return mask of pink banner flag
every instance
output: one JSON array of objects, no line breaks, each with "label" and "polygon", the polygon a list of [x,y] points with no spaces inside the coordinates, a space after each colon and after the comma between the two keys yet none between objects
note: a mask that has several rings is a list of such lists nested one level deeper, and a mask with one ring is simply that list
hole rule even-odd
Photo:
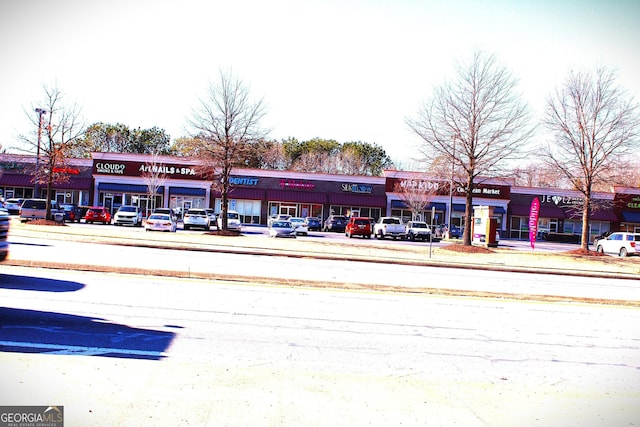
[{"label": "pink banner flag", "polygon": [[537,235],[538,223],[539,214],[540,208],[540,202],[537,197],[532,200],[530,211],[529,220],[529,236],[530,242],[532,249],[535,249],[535,243]]}]

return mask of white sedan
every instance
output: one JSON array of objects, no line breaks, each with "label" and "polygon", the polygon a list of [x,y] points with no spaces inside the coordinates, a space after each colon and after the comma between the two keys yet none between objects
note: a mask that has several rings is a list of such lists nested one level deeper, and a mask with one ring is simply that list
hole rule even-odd
[{"label": "white sedan", "polygon": [[295,230],[295,226],[289,221],[273,221],[269,227],[269,237],[291,237],[296,238]]},{"label": "white sedan", "polygon": [[297,217],[292,217],[288,220],[292,223],[295,228],[295,234],[298,235],[308,235],[308,227],[305,218]]},{"label": "white sedan", "polygon": [[145,225],[145,231],[159,231],[176,232],[177,228],[177,224],[171,215],[154,213],[147,218]]}]

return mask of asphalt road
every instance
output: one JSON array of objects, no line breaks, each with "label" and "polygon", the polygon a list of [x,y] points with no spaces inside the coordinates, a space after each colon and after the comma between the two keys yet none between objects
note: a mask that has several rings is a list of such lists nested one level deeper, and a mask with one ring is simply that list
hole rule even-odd
[{"label": "asphalt road", "polygon": [[640,311],[634,308],[588,304],[547,303],[405,294],[266,286],[191,279],[4,267],[0,275],[0,336],[1,404],[64,405],[67,425],[310,425],[549,426],[583,425],[588,426],[633,425],[639,419],[640,377]]}]

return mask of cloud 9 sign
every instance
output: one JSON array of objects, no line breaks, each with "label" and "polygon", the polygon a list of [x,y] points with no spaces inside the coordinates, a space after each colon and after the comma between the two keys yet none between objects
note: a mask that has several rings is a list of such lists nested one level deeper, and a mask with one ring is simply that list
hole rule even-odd
[{"label": "cloud 9 sign", "polygon": [[150,174],[164,175],[168,178],[181,179],[203,179],[202,176],[198,175],[193,165],[166,164],[157,164],[153,165],[148,163],[124,161],[94,161],[93,170],[93,174],[104,175],[141,177]]}]

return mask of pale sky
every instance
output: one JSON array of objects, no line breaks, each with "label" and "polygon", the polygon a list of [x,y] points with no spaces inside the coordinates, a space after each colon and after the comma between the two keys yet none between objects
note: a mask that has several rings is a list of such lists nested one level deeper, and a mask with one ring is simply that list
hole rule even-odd
[{"label": "pale sky", "polygon": [[421,103],[431,95],[433,87],[452,77],[456,61],[467,60],[476,49],[492,53],[520,79],[520,90],[539,119],[546,95],[564,80],[568,70],[605,65],[619,71],[619,82],[640,102],[640,0],[437,1],[421,0],[314,0],[226,0],[121,0],[99,1],[77,0],[3,0],[0,4],[0,144],[5,148],[16,145],[16,134],[30,132],[25,112],[43,98],[43,84],[54,84],[81,107],[84,122],[122,123],[132,128],[162,127],[173,138],[185,135],[186,119],[204,96],[209,83],[218,81],[220,68],[230,69],[250,87],[251,96],[265,100],[268,112],[263,125],[271,130],[270,137],[279,140],[292,136],[301,140],[318,137],[340,141],[361,141],[380,144],[394,160],[406,161],[414,156],[419,139],[407,129],[405,118],[416,115]]}]

